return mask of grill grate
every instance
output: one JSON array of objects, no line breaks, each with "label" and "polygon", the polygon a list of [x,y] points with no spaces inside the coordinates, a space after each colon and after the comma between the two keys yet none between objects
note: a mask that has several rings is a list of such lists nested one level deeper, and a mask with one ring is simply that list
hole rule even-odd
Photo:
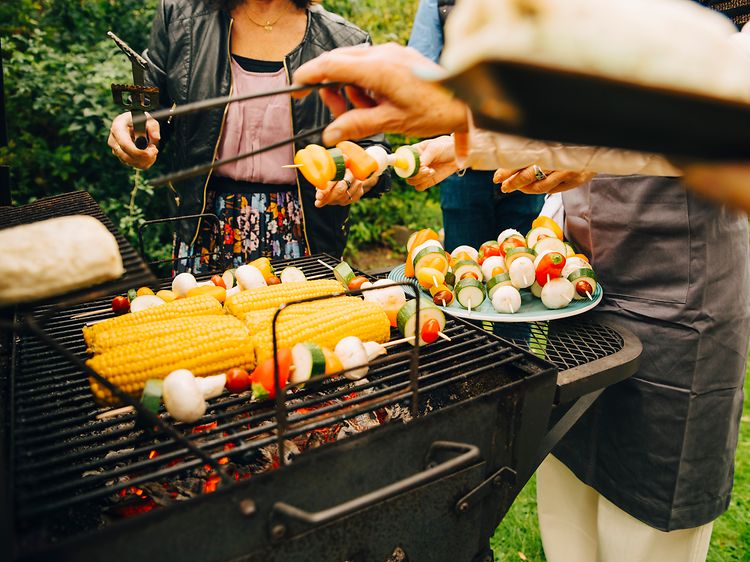
[{"label": "grill grate", "polygon": [[[67,509],[82,504],[104,504],[116,492],[182,475],[204,464],[167,436],[141,427],[133,413],[106,419],[97,418],[104,411],[95,404],[85,376],[33,338],[23,338],[17,345],[14,385],[15,398],[14,465],[16,512],[19,522],[33,524],[38,516],[65,513]],[[503,342],[460,321],[449,320],[445,331],[452,341],[428,346],[420,352],[419,381],[419,409],[422,413],[471,396],[466,392],[457,392],[456,386],[490,376],[492,387],[511,386],[547,367]],[[327,380],[297,392],[286,404],[289,429],[285,434],[286,440],[348,420],[386,405],[405,408],[410,405],[409,366],[408,343],[388,351],[389,355],[373,363],[368,376],[369,383],[356,385],[344,379]],[[211,401],[207,413],[200,421],[205,430],[193,433],[195,426],[181,425],[192,442],[214,457],[240,466],[251,463],[262,447],[275,443],[277,427],[272,403],[250,403],[245,396],[224,396]],[[84,321],[70,318],[75,314],[107,307],[109,297],[70,307],[50,315],[45,330],[79,356],[86,355],[80,330]],[[320,261],[334,266],[339,260],[323,255],[273,263],[277,268],[292,264],[302,269],[309,278],[332,277],[330,269]],[[85,319],[90,321],[109,316],[104,313]]]},{"label": "grill grate", "polygon": [[44,305],[54,301],[60,306],[67,306],[72,304],[90,300],[123,291],[130,287],[154,284],[155,278],[132,246],[116,228],[89,193],[84,190],[41,199],[31,204],[19,207],[0,207],[0,229],[27,224],[53,218],[78,214],[89,215],[101,221],[116,238],[119,246],[125,272],[123,276],[111,282],[80,290],[61,297],[57,297],[34,303],[40,312],[49,312],[49,306],[45,310]]}]

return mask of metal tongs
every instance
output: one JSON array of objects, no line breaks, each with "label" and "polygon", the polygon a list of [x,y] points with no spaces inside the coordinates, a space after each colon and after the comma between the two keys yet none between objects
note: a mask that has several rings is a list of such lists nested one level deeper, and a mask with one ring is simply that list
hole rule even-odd
[{"label": "metal tongs", "polygon": [[145,112],[153,110],[158,104],[159,88],[147,86],[145,82],[145,73],[148,69],[148,61],[142,57],[126,43],[112,32],[110,31],[106,33],[126,55],[129,59],[132,67],[133,85],[119,84],[112,84],[111,86],[114,102],[130,111],[134,129],[136,147],[141,150],[147,148],[149,141],[146,129],[146,117]]}]

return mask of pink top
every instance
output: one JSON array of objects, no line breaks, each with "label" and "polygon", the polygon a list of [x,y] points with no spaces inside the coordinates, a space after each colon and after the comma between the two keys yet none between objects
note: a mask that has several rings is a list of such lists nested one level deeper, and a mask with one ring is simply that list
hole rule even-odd
[{"label": "pink top", "polygon": [[[229,104],[222,137],[219,147],[217,158],[222,159],[259,148],[286,138],[293,136],[290,98],[287,93],[286,94]],[[293,144],[288,145],[225,165],[217,169],[219,175],[238,180],[270,184],[290,185],[296,183],[296,175],[294,169],[281,167],[294,162]],[[284,67],[276,72],[252,72],[244,70],[232,57],[231,66],[233,86],[233,96],[237,96],[287,87],[288,81]]]}]

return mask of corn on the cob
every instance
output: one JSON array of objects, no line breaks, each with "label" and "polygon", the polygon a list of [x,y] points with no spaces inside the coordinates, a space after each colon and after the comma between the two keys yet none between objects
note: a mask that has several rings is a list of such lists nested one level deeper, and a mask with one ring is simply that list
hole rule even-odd
[{"label": "corn on the cob", "polygon": [[[352,296],[293,305],[281,312],[276,323],[277,343],[279,348],[291,347],[300,342],[310,342],[332,349],[345,336],[356,336],[365,341],[387,342],[390,336],[390,323],[386,314],[379,305]],[[273,356],[272,323],[275,309],[249,313],[245,317],[245,321],[253,335],[257,360],[261,361]]]},{"label": "corn on the cob", "polygon": [[148,323],[187,316],[220,315],[224,313],[221,304],[213,297],[207,295],[178,299],[178,300],[137,312],[129,313],[100,322],[90,327],[83,327],[84,339],[88,347],[92,347],[97,336],[106,331],[125,327],[138,328]]},{"label": "corn on the cob", "polygon": [[104,353],[116,347],[140,342],[150,346],[152,341],[162,336],[193,332],[196,327],[220,327],[225,325],[226,315],[214,315],[188,316],[147,323],[142,325],[116,327],[98,334],[93,340],[87,351],[91,353]]},{"label": "corn on the cob", "polygon": [[[177,369],[188,369],[198,376],[207,376],[221,373],[233,367],[240,367],[251,371],[255,365],[253,342],[247,327],[237,319],[230,316],[221,316],[219,322],[198,323],[189,331],[175,331],[171,334],[156,337],[147,344],[139,342],[115,347],[88,360],[87,364],[101,375],[117,385],[129,394],[136,396],[141,392],[147,379],[154,378],[160,379]],[[92,392],[100,400],[111,403],[114,399],[106,388],[91,379]]]},{"label": "corn on the cob", "polygon": [[226,300],[225,307],[229,313],[239,318],[243,317],[245,313],[271,308],[276,308],[281,304],[296,300],[317,296],[329,295],[335,293],[340,293],[343,289],[340,283],[334,280],[314,280],[312,281],[290,282],[242,291],[233,295]]}]

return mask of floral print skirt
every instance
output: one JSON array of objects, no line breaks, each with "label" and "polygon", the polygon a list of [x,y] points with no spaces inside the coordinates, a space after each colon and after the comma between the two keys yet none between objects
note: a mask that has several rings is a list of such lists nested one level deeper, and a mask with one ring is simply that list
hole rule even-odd
[{"label": "floral print skirt", "polygon": [[259,257],[290,259],[308,255],[303,228],[301,205],[296,191],[252,193],[207,191],[206,212],[213,213],[219,218],[218,224],[213,220],[203,220],[195,244],[191,245],[177,237],[175,241],[175,271],[205,272],[240,266]]}]

